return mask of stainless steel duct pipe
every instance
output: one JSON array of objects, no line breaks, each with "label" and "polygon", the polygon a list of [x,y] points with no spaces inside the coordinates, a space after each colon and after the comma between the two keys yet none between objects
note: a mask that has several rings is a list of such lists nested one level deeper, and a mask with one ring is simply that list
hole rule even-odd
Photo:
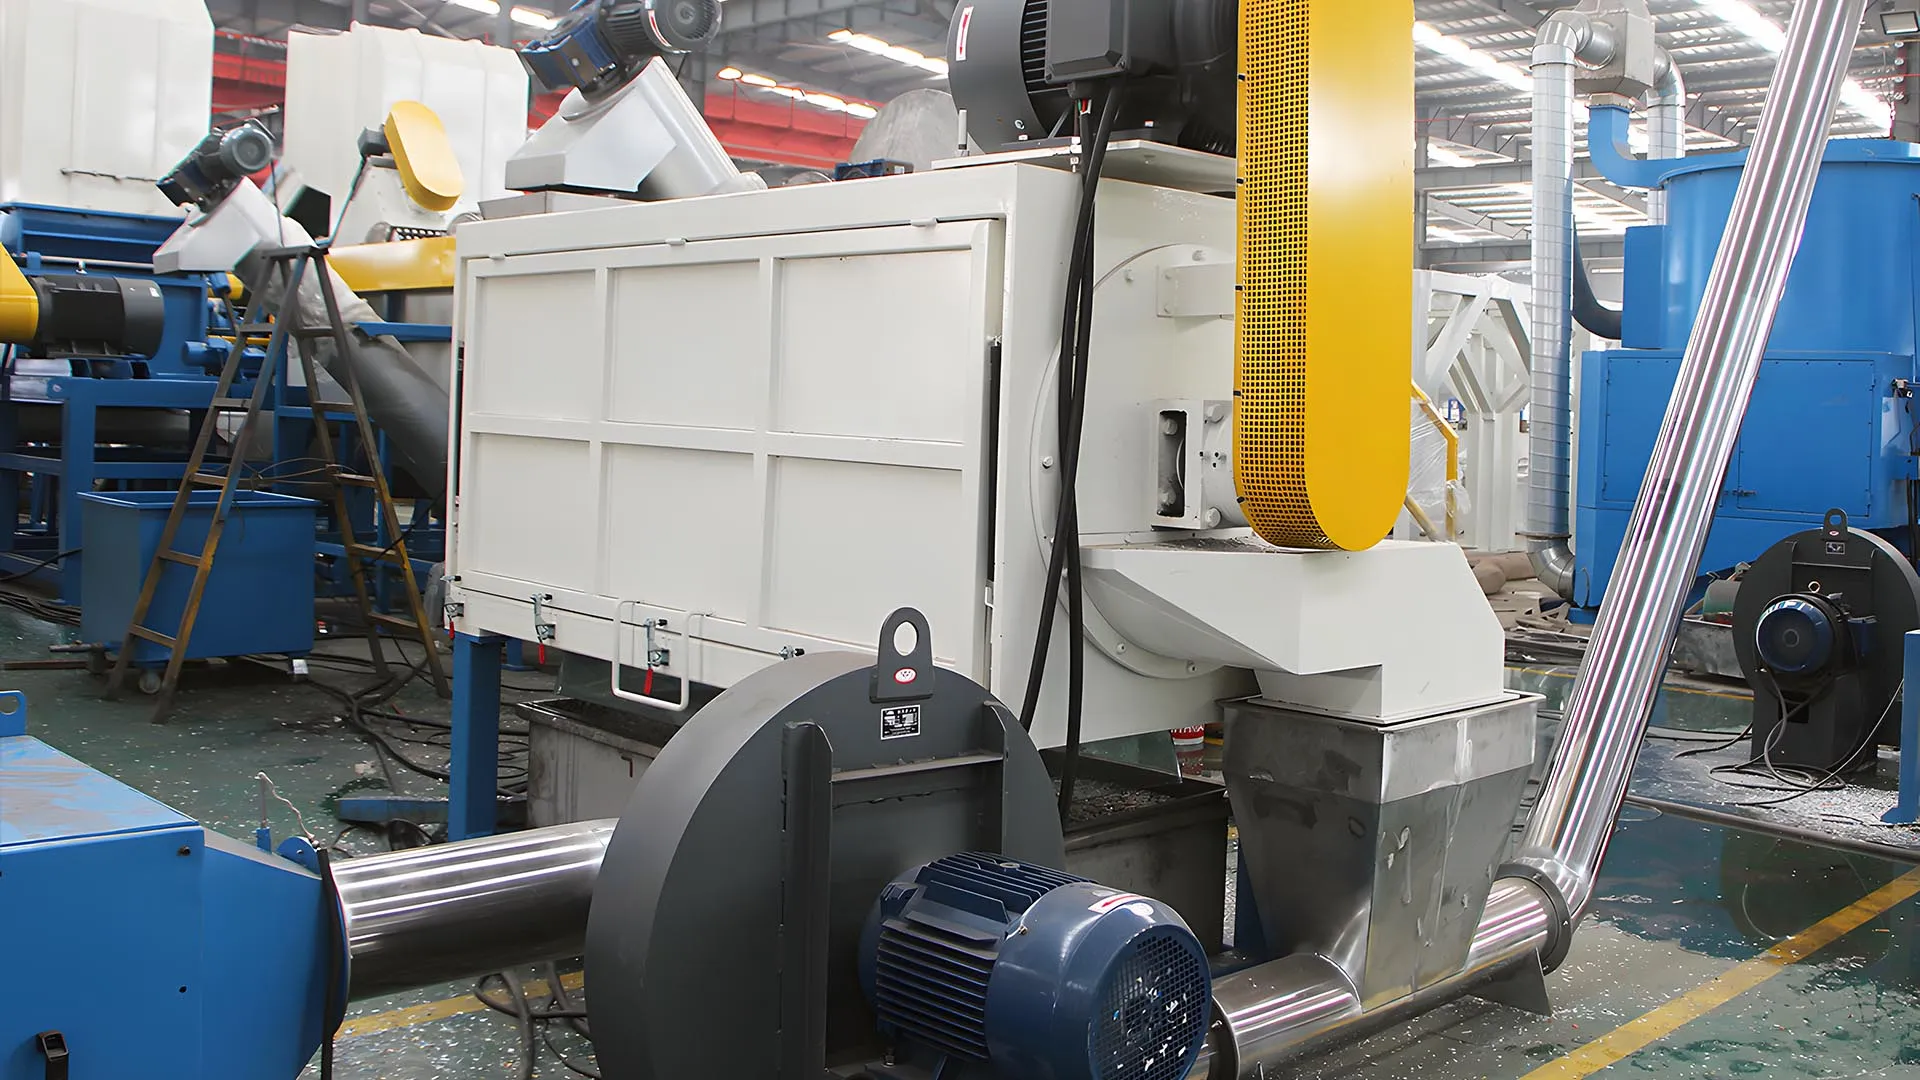
[{"label": "stainless steel duct pipe", "polygon": [[[1678,159],[1686,156],[1686,96],[1685,81],[1676,59],[1664,49],[1658,53],[1661,66],[1659,79],[1653,86],[1647,111],[1648,155],[1650,159]],[[1665,188],[1656,188],[1647,192],[1647,212],[1649,224],[1660,225],[1666,223],[1667,203]]]},{"label": "stainless steel duct pipe", "polygon": [[1337,965],[1314,954],[1289,956],[1214,980],[1216,1022],[1207,1050],[1209,1080],[1262,1080],[1286,1065],[1419,1014],[1509,976],[1540,979],[1539,956],[1550,948],[1561,930],[1554,903],[1532,882],[1505,878],[1493,885],[1464,967],[1454,976],[1370,1010],[1361,1008],[1358,994]]},{"label": "stainless steel duct pipe", "polygon": [[[1574,687],[1555,761],[1509,871],[1493,885],[1463,971],[1448,979],[1370,1010],[1361,1009],[1355,989],[1335,965],[1314,955],[1288,957],[1215,980],[1218,1021],[1211,1042],[1210,1078],[1264,1079],[1280,1066],[1501,980],[1531,978],[1563,959],[1573,930],[1590,901],[1701,552],[1715,502],[1804,223],[1833,110],[1867,0],[1804,0],[1794,11],[1765,111],[1613,579],[1613,586]],[[1579,47],[1576,39],[1549,47],[1544,58],[1552,69]]]},{"label": "stainless steel duct pipe", "polygon": [[1532,566],[1539,580],[1564,598],[1572,596],[1574,567],[1570,544],[1570,344],[1573,277],[1573,134],[1574,78],[1578,63],[1601,64],[1612,57],[1613,42],[1602,26],[1580,11],[1562,10],[1542,22],[1533,55],[1531,302],[1531,399],[1529,409],[1528,508],[1525,531]]},{"label": "stainless steel duct pipe", "polygon": [[[1642,88],[1652,88],[1648,114],[1649,157],[1677,158],[1685,155],[1685,85],[1676,60],[1651,44],[1651,21],[1643,5],[1598,5],[1555,13],[1541,25],[1533,55],[1532,166],[1533,177],[1532,284],[1532,395],[1529,408],[1529,499],[1525,535],[1536,576],[1563,598],[1572,598],[1575,584],[1570,521],[1571,402],[1570,319],[1574,282],[1573,137],[1577,75],[1610,100],[1630,103]],[[1665,221],[1665,192],[1648,193],[1649,220],[1656,225]]]},{"label": "stainless steel duct pipe", "polygon": [[337,863],[334,873],[349,945],[349,998],[359,999],[482,974],[533,962],[582,954],[588,912],[601,861],[617,821],[598,820],[370,856]]},{"label": "stainless steel duct pipe", "polygon": [[1585,912],[1674,639],[1779,301],[1800,240],[1841,81],[1862,19],[1865,0],[1804,0],[1795,7],[1768,99],[1641,491],[1595,629],[1565,711],[1566,728],[1515,861],[1554,886],[1575,921]]}]

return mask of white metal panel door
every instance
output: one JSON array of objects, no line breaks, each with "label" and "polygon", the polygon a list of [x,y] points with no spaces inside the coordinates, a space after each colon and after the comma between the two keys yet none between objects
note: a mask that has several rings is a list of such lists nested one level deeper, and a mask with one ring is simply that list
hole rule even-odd
[{"label": "white metal panel door", "polygon": [[868,647],[886,613],[910,604],[929,616],[940,663],[985,678],[988,361],[1001,310],[1000,224],[965,221],[467,260],[463,283],[463,413],[453,569],[467,609],[463,629],[533,638],[533,595],[562,649],[639,666],[648,646],[638,624],[665,618],[666,673],[725,686],[793,649]]}]

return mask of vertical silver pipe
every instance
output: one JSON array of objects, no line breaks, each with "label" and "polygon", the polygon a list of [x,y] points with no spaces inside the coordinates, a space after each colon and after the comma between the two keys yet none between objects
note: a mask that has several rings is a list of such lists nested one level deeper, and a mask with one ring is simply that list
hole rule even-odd
[{"label": "vertical silver pipe", "polygon": [[[1676,59],[1663,49],[1660,54],[1664,67],[1661,76],[1652,89],[1647,118],[1650,159],[1680,159],[1686,155],[1686,96],[1685,81]],[[1667,194],[1664,188],[1656,188],[1647,192],[1647,212],[1650,225],[1660,225],[1666,222]]]},{"label": "vertical silver pipe", "polygon": [[360,999],[546,960],[579,955],[583,950],[588,911],[601,862],[616,822],[603,819],[359,858],[337,864],[334,871],[348,941],[350,998]]},{"label": "vertical silver pipe", "polygon": [[1697,566],[1744,412],[1803,229],[1832,115],[1867,0],[1804,0],[1795,7],[1754,143],[1611,583],[1566,710],[1564,734],[1514,863],[1554,886],[1574,922],[1584,912],[1609,841]]},{"label": "vertical silver pipe", "polygon": [[1564,598],[1573,594],[1573,559],[1570,547],[1570,358],[1573,222],[1572,205],[1574,74],[1579,51],[1590,46],[1593,37],[1588,19],[1578,13],[1561,11],[1542,22],[1532,61],[1531,392],[1528,414],[1529,434],[1528,501],[1525,532],[1532,566],[1539,580]]}]

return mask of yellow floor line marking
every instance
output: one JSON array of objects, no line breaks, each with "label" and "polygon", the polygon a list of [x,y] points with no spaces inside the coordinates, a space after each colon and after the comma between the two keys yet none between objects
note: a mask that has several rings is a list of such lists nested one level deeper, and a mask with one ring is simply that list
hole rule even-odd
[{"label": "yellow floor line marking", "polygon": [[[484,1011],[488,1007],[470,995],[439,1000],[350,1019],[343,1024],[336,1036],[336,1042],[376,1033],[397,1030],[474,1012]],[[528,999],[544,998],[549,993],[545,980],[533,980],[523,986]],[[576,972],[561,976],[562,986],[569,990],[579,990],[584,984],[583,973]]]},{"label": "yellow floor line marking", "polygon": [[1579,1080],[1620,1061],[1780,974],[1785,968],[1808,957],[1920,892],[1920,869],[1915,869],[1752,959],[1742,962],[1716,979],[1691,990],[1569,1053],[1526,1074],[1521,1080]]},{"label": "yellow floor line marking", "polygon": [[[1740,693],[1719,691],[1681,685],[1667,684],[1663,683],[1662,689],[1681,694],[1745,702],[1752,701],[1752,693]],[[1569,670],[1532,667],[1513,667],[1509,669],[1521,674],[1563,679],[1574,679],[1577,673]]]}]

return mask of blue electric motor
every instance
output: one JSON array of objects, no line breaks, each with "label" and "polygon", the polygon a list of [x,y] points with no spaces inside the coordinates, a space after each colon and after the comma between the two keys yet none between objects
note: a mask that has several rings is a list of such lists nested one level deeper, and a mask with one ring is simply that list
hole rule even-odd
[{"label": "blue electric motor", "polygon": [[1197,1058],[1211,1018],[1210,976],[1204,950],[1180,917],[1166,905],[1051,869],[984,853],[950,855],[920,867],[886,885],[863,931],[860,981],[885,1033],[897,1040],[896,1053],[945,1059],[940,1074],[952,1078],[984,1076],[1012,1080],[1182,1080]]},{"label": "blue electric motor", "polygon": [[517,52],[532,78],[550,92],[577,88],[589,98],[602,98],[623,86],[655,56],[677,56],[704,47],[719,30],[721,0],[578,0],[544,39],[524,45]]}]

